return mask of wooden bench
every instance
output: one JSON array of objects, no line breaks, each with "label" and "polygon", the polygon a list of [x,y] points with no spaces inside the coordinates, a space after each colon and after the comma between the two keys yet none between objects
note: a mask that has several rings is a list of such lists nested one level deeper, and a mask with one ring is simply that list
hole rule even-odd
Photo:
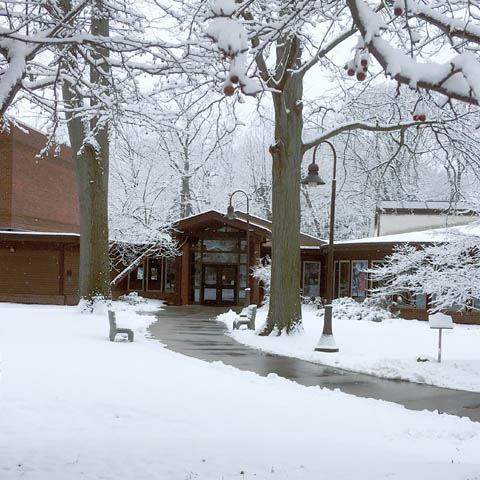
[{"label": "wooden bench", "polygon": [[127,334],[128,336],[128,341],[133,343],[134,339],[134,334],[133,330],[126,328],[118,328],[117,326],[115,312],[110,310],[108,312],[110,328],[109,337],[110,341],[114,341],[115,340],[115,336],[119,333]]},{"label": "wooden bench", "polygon": [[238,329],[242,325],[247,325],[247,329],[254,330],[255,328],[255,320],[257,308],[257,305],[253,304],[242,310],[240,314],[238,319],[233,321],[233,329]]}]

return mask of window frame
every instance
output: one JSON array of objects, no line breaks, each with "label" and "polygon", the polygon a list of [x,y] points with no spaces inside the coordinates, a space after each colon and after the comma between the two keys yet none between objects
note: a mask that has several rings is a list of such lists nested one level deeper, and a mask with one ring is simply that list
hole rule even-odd
[{"label": "window frame", "polygon": [[[305,294],[305,276],[306,270],[305,266],[307,263],[316,264],[318,265],[318,297],[320,296],[321,288],[321,261],[308,260],[304,260],[303,263],[302,287],[302,292],[303,296],[307,296]],[[315,295],[314,298],[316,297]]]},{"label": "window frame", "polygon": [[[369,265],[369,260],[367,259],[355,259],[350,261],[351,265],[350,266],[350,294],[351,298],[358,299],[365,299],[368,297],[369,285],[368,273]],[[354,262],[361,262],[365,264],[366,264],[366,268],[365,272],[367,275],[365,291],[365,295],[363,296],[353,296],[353,275],[354,271],[353,266]]]},{"label": "window frame", "polygon": [[[145,291],[148,292],[163,292],[164,282],[163,283],[164,262],[164,257],[158,256],[147,257],[147,270],[146,268],[147,276],[146,287]],[[160,270],[159,274],[160,280],[160,289],[151,289],[149,284],[150,282],[150,260],[152,259],[156,260],[160,259],[161,260],[160,265]]]},{"label": "window frame", "polygon": [[[128,273],[128,279],[127,290],[130,291],[145,291],[145,271],[146,273],[145,264],[145,260],[143,260],[137,267]],[[131,288],[130,282],[131,280],[131,275],[133,272],[137,272],[140,267],[144,268],[143,269],[142,287],[141,289]],[[137,279],[138,281],[138,276]]]}]

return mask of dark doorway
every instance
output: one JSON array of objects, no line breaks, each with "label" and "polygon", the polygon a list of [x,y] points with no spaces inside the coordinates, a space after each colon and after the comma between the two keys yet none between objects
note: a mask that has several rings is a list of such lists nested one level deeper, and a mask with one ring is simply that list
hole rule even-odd
[{"label": "dark doorway", "polygon": [[203,265],[202,299],[202,303],[206,305],[236,305],[237,301],[237,266],[233,265]]}]

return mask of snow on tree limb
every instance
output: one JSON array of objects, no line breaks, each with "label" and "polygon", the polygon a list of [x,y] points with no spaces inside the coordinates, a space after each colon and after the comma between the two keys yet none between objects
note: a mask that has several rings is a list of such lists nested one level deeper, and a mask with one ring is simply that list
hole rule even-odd
[{"label": "snow on tree limb", "polygon": [[344,132],[355,130],[362,130],[380,132],[388,132],[402,130],[409,128],[439,124],[439,121],[428,121],[420,122],[416,121],[412,122],[404,122],[396,124],[384,124],[355,121],[340,125],[326,132],[317,138],[304,143],[304,147],[303,149],[304,153],[328,139],[336,136]]},{"label": "snow on tree limb", "polygon": [[[419,88],[434,91],[442,94],[449,98],[476,105],[480,103],[480,66],[477,55],[468,51],[455,55],[449,62],[443,63],[432,61],[421,63],[417,61],[399,47],[394,46],[391,41],[381,38],[389,28],[381,14],[372,10],[364,0],[346,0],[353,18],[364,39],[366,45],[371,53],[378,61],[386,73],[399,83],[406,84],[415,89]],[[480,29],[468,22],[449,17],[445,13],[440,13],[411,0],[405,3],[408,5],[407,15],[418,18],[437,27],[449,37],[459,37],[466,42],[473,42],[473,48],[480,48]]]}]

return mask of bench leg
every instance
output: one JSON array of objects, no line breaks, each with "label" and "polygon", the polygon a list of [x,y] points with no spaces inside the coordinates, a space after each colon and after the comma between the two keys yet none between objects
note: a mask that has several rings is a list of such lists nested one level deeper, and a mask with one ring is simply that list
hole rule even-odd
[{"label": "bench leg", "polygon": [[129,342],[133,342],[134,340],[134,333],[133,331],[129,331],[128,334],[128,340]]}]

